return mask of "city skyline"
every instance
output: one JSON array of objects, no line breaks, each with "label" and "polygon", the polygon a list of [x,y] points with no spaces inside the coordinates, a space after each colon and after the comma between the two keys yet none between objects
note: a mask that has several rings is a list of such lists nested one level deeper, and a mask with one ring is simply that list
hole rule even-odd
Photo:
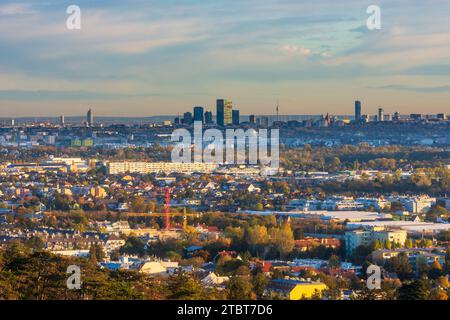
[{"label": "city skyline", "polygon": [[437,0],[426,3],[417,1],[379,2],[382,14],[382,30],[368,30],[365,25],[368,15],[366,11],[371,1],[334,3],[324,0],[314,3],[299,3],[295,1],[217,1],[213,3],[194,1],[185,4],[156,1],[130,1],[127,5],[117,1],[100,2],[76,1],[82,11],[81,30],[67,30],[66,25],[66,4],[51,0],[43,4],[27,1],[8,1],[0,4],[0,69],[0,117],[47,116],[73,116],[85,114],[87,108],[92,108],[97,116],[129,116],[176,115],[193,106],[200,105],[207,110],[215,110],[216,97],[228,97],[242,114],[274,114],[278,103],[282,114],[354,114],[354,100],[360,100],[366,113],[375,114],[380,105],[386,113],[446,113],[450,96],[450,47],[448,43],[450,19],[445,13],[450,11],[450,3]]}]

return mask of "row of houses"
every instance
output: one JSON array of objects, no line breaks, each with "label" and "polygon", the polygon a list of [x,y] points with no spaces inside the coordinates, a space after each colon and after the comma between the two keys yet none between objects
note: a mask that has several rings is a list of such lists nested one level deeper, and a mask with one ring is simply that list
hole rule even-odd
[{"label": "row of houses", "polygon": [[320,210],[333,211],[345,211],[373,209],[379,211],[387,209],[390,209],[393,203],[397,203],[403,206],[405,210],[411,213],[423,213],[427,212],[436,204],[437,200],[436,198],[420,195],[418,196],[395,196],[384,198],[370,198],[364,197],[356,198],[344,196],[335,196],[329,197],[323,200],[317,199],[295,199],[290,201],[286,207],[287,210],[304,211],[303,212]]}]

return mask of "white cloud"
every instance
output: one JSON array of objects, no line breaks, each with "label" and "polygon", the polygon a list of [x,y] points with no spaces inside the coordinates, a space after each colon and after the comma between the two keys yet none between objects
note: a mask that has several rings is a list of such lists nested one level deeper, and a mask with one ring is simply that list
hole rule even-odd
[{"label": "white cloud", "polygon": [[8,4],[0,5],[0,16],[18,15],[35,13],[30,4],[20,3],[12,3]]},{"label": "white cloud", "polygon": [[312,50],[308,48],[294,45],[287,44],[285,45],[284,45],[279,49],[283,52],[288,54],[295,55],[308,56],[312,54]]}]

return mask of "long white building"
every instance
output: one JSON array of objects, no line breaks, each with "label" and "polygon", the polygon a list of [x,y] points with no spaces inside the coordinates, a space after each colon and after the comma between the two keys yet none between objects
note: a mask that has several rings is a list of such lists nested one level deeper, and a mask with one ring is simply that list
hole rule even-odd
[{"label": "long white building", "polygon": [[109,174],[132,173],[140,173],[144,174],[151,173],[160,173],[158,172],[170,173],[174,172],[181,173],[190,173],[195,172],[204,173],[208,173],[212,172],[217,169],[220,165],[213,163],[184,163],[162,162],[141,162],[124,161],[120,162],[110,162],[107,166]]}]

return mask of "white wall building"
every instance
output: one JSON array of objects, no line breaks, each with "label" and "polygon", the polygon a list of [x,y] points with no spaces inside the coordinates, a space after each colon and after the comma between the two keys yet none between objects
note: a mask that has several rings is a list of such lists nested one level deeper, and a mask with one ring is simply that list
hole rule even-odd
[{"label": "white wall building", "polygon": [[157,173],[161,172],[168,173],[174,172],[187,173],[198,172],[205,173],[209,173],[217,169],[220,165],[213,163],[184,163],[162,162],[138,162],[125,161],[121,162],[111,162],[107,165],[109,174],[132,173],[140,173],[144,174],[151,173]]}]

